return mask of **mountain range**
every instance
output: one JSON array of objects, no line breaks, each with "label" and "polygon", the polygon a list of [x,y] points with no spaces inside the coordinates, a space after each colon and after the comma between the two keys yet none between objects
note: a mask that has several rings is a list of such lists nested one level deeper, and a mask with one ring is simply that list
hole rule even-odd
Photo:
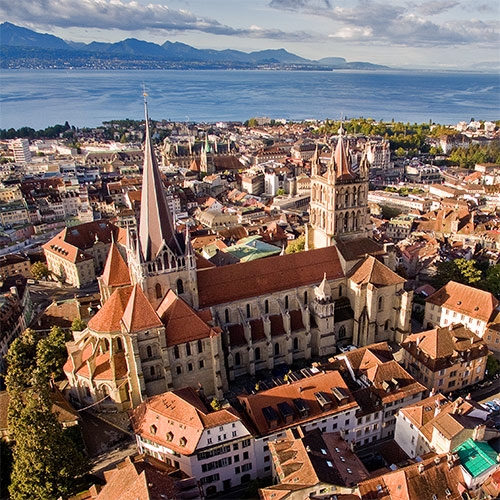
[{"label": "mountain range", "polygon": [[260,69],[258,68],[327,70],[338,69],[388,69],[388,67],[367,62],[349,62],[343,57],[329,57],[317,60],[310,60],[291,53],[284,49],[270,49],[247,53],[242,51],[228,49],[224,50],[199,49],[183,43],[167,41],[161,45],[154,43],[131,38],[114,43],[92,42],[88,44],[68,41],[53,35],[36,32],[26,28],[20,27],[6,21],[0,25],[0,68],[61,68],[76,67],[98,69],[167,69],[171,68],[180,69],[196,68],[201,69],[240,69]]}]

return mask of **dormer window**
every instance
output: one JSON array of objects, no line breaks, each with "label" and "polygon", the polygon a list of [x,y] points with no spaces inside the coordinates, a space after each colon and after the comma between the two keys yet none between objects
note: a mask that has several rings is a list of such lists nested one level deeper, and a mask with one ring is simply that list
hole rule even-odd
[{"label": "dormer window", "polygon": [[179,443],[181,447],[185,447],[187,443],[187,439],[185,437],[181,437],[179,441]]},{"label": "dormer window", "polygon": [[166,436],[166,440],[170,442],[171,441],[173,440],[173,436],[174,437],[172,432],[170,431],[169,431]]},{"label": "dormer window", "polygon": [[156,425],[151,425],[150,428],[150,433],[154,435],[156,435],[157,431],[157,429]]}]

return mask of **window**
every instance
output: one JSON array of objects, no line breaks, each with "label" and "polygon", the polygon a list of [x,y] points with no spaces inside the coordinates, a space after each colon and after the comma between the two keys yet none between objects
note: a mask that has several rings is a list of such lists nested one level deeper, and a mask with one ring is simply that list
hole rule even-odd
[{"label": "window", "polygon": [[264,462],[269,462],[270,460],[270,456],[268,455],[267,454],[264,458]]},{"label": "window", "polygon": [[233,451],[238,450],[239,448],[238,443],[234,443],[233,446]]},{"label": "window", "polygon": [[236,456],[235,454],[233,458],[235,463],[239,462],[240,458],[238,454]]},{"label": "window", "polygon": [[122,340],[119,338],[116,339],[117,345],[117,350],[121,351],[123,349]]},{"label": "window", "polygon": [[298,338],[294,338],[293,343],[293,348],[295,351],[299,350],[299,340]]},{"label": "window", "polygon": [[188,371],[193,371],[193,365],[192,363],[188,363]]},{"label": "window", "polygon": [[269,312],[269,301],[266,299],[264,303],[265,314],[268,314]]},{"label": "window", "polygon": [[343,289],[342,285],[339,285],[339,297],[342,297],[343,293]]},{"label": "window", "polygon": [[176,368],[176,372],[179,376],[182,372],[182,368],[181,366],[177,366]]},{"label": "window", "polygon": [[204,367],[204,362],[205,361],[201,360],[199,362],[199,369],[203,369]]},{"label": "window", "polygon": [[224,316],[225,314],[225,323],[229,323],[229,309],[225,309]]},{"label": "window", "polygon": [[384,304],[383,301],[383,297],[379,297],[378,302],[378,311],[383,311]]},{"label": "window", "polygon": [[186,354],[187,356],[191,356],[191,347],[189,343],[186,343]]},{"label": "window", "polygon": [[250,446],[250,439],[247,439],[242,441],[242,448],[246,448],[246,447]]},{"label": "window", "polygon": [[247,304],[246,307],[246,312],[247,318],[250,318],[251,316],[251,308],[250,304]]},{"label": "window", "polygon": [[280,348],[279,343],[276,343],[274,346],[274,353],[277,357],[280,353]]},{"label": "window", "polygon": [[179,348],[176,344],[176,346],[174,346],[174,355],[175,359],[179,359],[180,357]]},{"label": "window", "polygon": [[177,294],[180,295],[184,293],[184,288],[183,283],[181,279],[178,279],[176,284],[177,290]]},{"label": "window", "polygon": [[242,472],[248,471],[252,469],[252,463],[245,463],[247,464],[243,464],[241,468],[242,470]]},{"label": "window", "polygon": [[344,325],[339,326],[338,335],[340,339],[345,338],[346,334],[346,329]]},{"label": "window", "polygon": [[155,368],[156,367],[152,366],[150,368],[150,373],[151,377],[154,377],[155,375]]},{"label": "window", "polygon": [[304,291],[304,304],[306,304],[307,306],[308,300],[308,291],[306,291],[308,290]]},{"label": "window", "polygon": [[147,354],[147,357],[150,358],[152,357],[152,347],[148,345],[146,350]]},{"label": "window", "polygon": [[289,309],[289,297],[287,296],[285,296],[285,309]]},{"label": "window", "polygon": [[255,350],[255,360],[257,361],[261,359],[261,354],[260,349],[258,346]]},{"label": "window", "polygon": [[249,452],[247,451],[246,450],[243,454],[243,460],[247,460],[249,457]]},{"label": "window", "polygon": [[235,355],[235,364],[236,366],[240,366],[241,362],[241,357],[239,352],[238,351]]},{"label": "window", "polygon": [[[240,466],[236,466],[238,467],[235,467],[235,474],[239,474],[240,472]],[[236,463],[236,460],[235,461]]]},{"label": "window", "polygon": [[158,282],[155,286],[155,291],[157,300],[162,298],[162,291],[161,286]]},{"label": "window", "polygon": [[201,340],[198,340],[197,345],[199,355],[200,354],[203,352],[203,345]]}]

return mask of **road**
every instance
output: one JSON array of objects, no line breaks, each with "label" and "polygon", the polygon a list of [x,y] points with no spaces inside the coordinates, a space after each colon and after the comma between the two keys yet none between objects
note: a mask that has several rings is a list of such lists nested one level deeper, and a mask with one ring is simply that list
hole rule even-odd
[{"label": "road", "polygon": [[78,288],[67,285],[60,285],[59,283],[50,281],[39,281],[34,284],[29,284],[31,298],[32,302],[41,310],[48,306],[53,300],[60,301],[70,299],[75,297],[75,295],[80,296],[90,295],[99,291],[99,288],[97,282],[84,288]]}]

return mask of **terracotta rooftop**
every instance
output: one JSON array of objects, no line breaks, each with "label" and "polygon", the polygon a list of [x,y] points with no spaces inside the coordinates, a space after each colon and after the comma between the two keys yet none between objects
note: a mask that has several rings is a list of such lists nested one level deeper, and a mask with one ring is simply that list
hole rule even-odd
[{"label": "terracotta rooftop", "polygon": [[131,421],[135,433],[143,437],[159,443],[183,455],[190,455],[195,451],[199,440],[204,430],[240,420],[238,413],[231,407],[215,411],[209,411],[192,388],[185,388],[153,396],[147,401],[140,404],[132,413]]},{"label": "terracotta rooftop", "polygon": [[437,305],[483,321],[489,321],[499,304],[498,300],[489,292],[453,281],[451,281],[444,286],[428,298],[426,300],[427,303]]},{"label": "terracotta rooftop", "polygon": [[300,286],[313,283],[320,283],[325,272],[330,281],[344,276],[341,264],[335,246],[320,249],[301,252],[280,256],[275,256],[244,263],[240,263],[216,268],[199,270],[197,274],[199,294],[200,307],[206,307],[271,293],[276,291],[290,289]]},{"label": "terracotta rooftop", "polygon": [[93,331],[99,333],[104,333],[121,332],[121,320],[125,311],[128,301],[132,292],[133,286],[128,287],[119,288],[114,291],[102,307],[90,320],[88,324],[88,328]]},{"label": "terracotta rooftop", "polygon": [[339,252],[346,261],[358,260],[368,255],[381,255],[385,254],[384,246],[368,238],[358,238],[356,239],[344,241],[340,239],[337,242],[337,247]]},{"label": "terracotta rooftop", "polygon": [[161,328],[163,325],[160,319],[139,285],[134,285],[126,307],[123,313],[122,320],[125,327],[128,332],[137,332],[153,328]]},{"label": "terracotta rooftop", "polygon": [[350,279],[355,283],[359,285],[369,283],[379,287],[394,285],[404,283],[406,280],[394,272],[371,255],[366,257],[363,261],[354,266],[349,275]]},{"label": "terracotta rooftop", "polygon": [[117,245],[113,242],[110,247],[102,277],[104,284],[110,287],[116,287],[130,285],[131,283],[130,277],[127,265],[124,260],[119,251]]},{"label": "terracotta rooftop", "polygon": [[[312,376],[250,395],[241,395],[237,397],[245,409],[248,417],[252,422],[259,434],[263,435],[281,428],[285,428],[317,418],[322,415],[333,414],[357,406],[344,380],[338,371],[329,371],[325,373],[321,372]],[[285,403],[291,410],[291,418],[288,422],[281,414],[278,404]],[[315,395],[320,392],[324,393],[328,404],[323,410]],[[338,402],[331,388],[337,388],[346,395],[345,401]],[[301,414],[293,400],[301,400],[309,410]],[[268,412],[277,416],[274,426],[266,416]],[[264,409],[271,407],[273,411],[269,412]]]},{"label": "terracotta rooftop", "polygon": [[165,326],[165,331],[167,346],[175,345],[209,337],[218,334],[218,329],[210,327],[199,315],[196,311],[170,289],[158,307],[156,312]]},{"label": "terracotta rooftop", "polygon": [[420,333],[410,335],[400,344],[404,349],[426,366],[432,371],[438,371],[444,368],[451,366],[456,363],[461,363],[461,357],[465,354],[468,360],[476,359],[487,356],[489,351],[486,342],[467,328],[461,324],[456,324],[445,327],[438,327],[434,329]]}]

